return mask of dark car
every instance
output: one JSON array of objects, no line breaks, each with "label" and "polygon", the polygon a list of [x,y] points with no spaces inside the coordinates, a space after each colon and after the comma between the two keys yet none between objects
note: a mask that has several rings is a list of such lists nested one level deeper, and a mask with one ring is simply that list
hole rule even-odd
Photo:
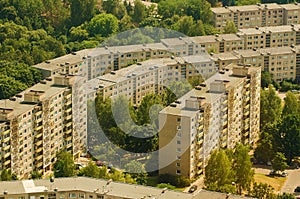
[{"label": "dark car", "polygon": [[300,186],[297,186],[294,191],[294,192],[298,192],[296,193],[300,192]]},{"label": "dark car", "polygon": [[197,189],[198,188],[197,185],[192,185],[194,186],[191,186],[188,192],[191,193],[195,192]]}]

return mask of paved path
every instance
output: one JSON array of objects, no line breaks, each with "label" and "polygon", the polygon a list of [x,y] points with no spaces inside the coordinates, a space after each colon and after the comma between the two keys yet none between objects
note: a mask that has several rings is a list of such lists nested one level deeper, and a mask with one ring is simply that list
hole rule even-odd
[{"label": "paved path", "polygon": [[199,176],[201,177],[194,182],[182,192],[188,192],[188,190],[189,190],[191,186],[196,185],[197,185],[197,190],[193,193],[198,193],[204,186],[204,176],[202,175],[203,176]]},{"label": "paved path", "polygon": [[281,190],[281,193],[285,192],[288,193],[294,193],[294,189],[298,186],[300,186],[300,169],[295,169],[297,170],[287,170],[288,175],[287,178],[287,179]]}]

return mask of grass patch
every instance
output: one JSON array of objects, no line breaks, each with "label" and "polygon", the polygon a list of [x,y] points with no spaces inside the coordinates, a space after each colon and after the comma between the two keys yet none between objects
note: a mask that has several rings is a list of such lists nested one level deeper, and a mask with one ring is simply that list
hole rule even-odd
[{"label": "grass patch", "polygon": [[268,184],[274,188],[276,192],[277,191],[280,191],[283,185],[286,180],[286,177],[277,177],[279,176],[271,177],[264,174],[255,173],[254,178],[255,182],[260,183],[264,183]]}]

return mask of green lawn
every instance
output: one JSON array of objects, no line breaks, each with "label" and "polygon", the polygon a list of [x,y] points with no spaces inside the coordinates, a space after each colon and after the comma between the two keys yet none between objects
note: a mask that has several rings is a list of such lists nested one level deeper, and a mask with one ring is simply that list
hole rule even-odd
[{"label": "green lawn", "polygon": [[265,183],[271,185],[275,190],[276,191],[280,191],[283,185],[286,180],[286,177],[271,177],[264,174],[260,174],[258,173],[254,175],[254,178],[257,183]]}]

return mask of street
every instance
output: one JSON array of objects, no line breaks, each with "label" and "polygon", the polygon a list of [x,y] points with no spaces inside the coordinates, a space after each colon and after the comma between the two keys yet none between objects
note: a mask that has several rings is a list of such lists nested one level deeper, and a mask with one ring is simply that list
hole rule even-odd
[{"label": "street", "polygon": [[287,170],[288,174],[287,179],[281,190],[281,193],[285,192],[288,193],[294,193],[294,189],[298,186],[300,186],[300,169],[295,169],[297,170],[293,169],[295,170]]}]

